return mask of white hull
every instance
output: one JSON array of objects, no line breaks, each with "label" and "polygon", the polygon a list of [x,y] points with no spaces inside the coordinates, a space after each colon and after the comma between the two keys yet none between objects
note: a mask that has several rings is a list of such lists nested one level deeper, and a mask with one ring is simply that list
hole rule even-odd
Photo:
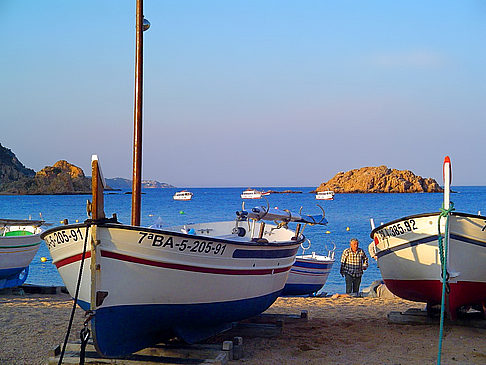
[{"label": "white hull", "polygon": [[263,196],[266,195],[270,195],[267,193],[263,193],[257,190],[249,189],[250,190],[246,190],[239,196],[243,199],[259,199]]},{"label": "white hull", "polygon": [[303,295],[316,293],[324,286],[331,271],[334,261],[332,257],[313,254],[311,255],[303,255],[297,256],[294,264],[291,269],[282,295]]},{"label": "white hull", "polygon": [[[0,228],[0,288],[15,286],[20,285],[26,280],[26,273],[21,273],[27,269],[37,252],[41,243],[41,229],[37,227],[26,225],[9,225]],[[26,232],[28,235],[10,235],[19,233],[16,232]]]},{"label": "white hull", "polygon": [[173,200],[184,201],[188,201],[192,199],[193,195],[193,193],[185,191],[174,193]]},{"label": "white hull", "polygon": [[[434,304],[440,303],[441,295],[441,269],[438,242],[438,213],[432,213],[407,217],[385,224],[373,230],[372,235],[379,267],[383,278],[390,290],[402,298]],[[460,213],[452,213],[450,217],[448,256],[447,269],[450,277],[448,282],[451,290],[448,296],[452,318],[460,306],[471,304],[476,304],[486,301],[486,217],[472,215]],[[445,232],[445,218],[441,222],[441,233]]]},{"label": "white hull", "polygon": [[[98,351],[108,355],[117,355],[117,349],[103,343],[109,341],[99,336],[108,336],[105,323],[114,319],[101,320],[109,313],[131,313],[160,312],[167,316],[172,309],[175,316],[198,306],[206,311],[210,308],[219,308],[219,312],[210,313],[213,317],[209,325],[204,314],[199,311],[186,321],[181,320],[176,324],[165,318],[166,324],[160,323],[166,333],[176,334],[190,342],[201,336],[199,327],[210,327],[237,320],[260,313],[267,308],[280,293],[284,286],[301,240],[292,241],[293,232],[287,229],[269,230],[275,226],[266,225],[264,238],[271,242],[281,242],[274,245],[249,243],[249,231],[244,238],[231,233],[235,225],[234,221],[183,226],[172,231],[108,224],[104,224],[88,229],[88,243],[79,295],[80,305],[85,309],[96,309],[98,327],[104,328],[98,335]],[[69,292],[74,296],[86,231],[85,225],[71,225],[46,231],[45,239],[55,264]],[[155,320],[148,315],[138,319],[141,323]],[[92,257],[96,257],[96,265],[99,269],[90,269]],[[94,247],[90,244],[92,236],[101,243]],[[251,302],[252,304],[239,311],[234,308]],[[181,233],[191,229],[195,231],[196,235]],[[124,352],[134,350],[128,345]]]},{"label": "white hull", "polygon": [[334,198],[334,192],[332,191],[326,191],[322,192],[318,192],[315,197],[318,200],[333,200]]}]

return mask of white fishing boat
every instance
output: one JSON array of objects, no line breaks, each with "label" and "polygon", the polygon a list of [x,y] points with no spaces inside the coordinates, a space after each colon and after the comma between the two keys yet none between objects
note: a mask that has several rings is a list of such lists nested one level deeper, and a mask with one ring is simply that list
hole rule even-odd
[{"label": "white fishing boat", "polygon": [[[441,234],[446,233],[446,218],[439,219],[440,213],[426,213],[404,217],[381,225],[373,229],[371,233],[373,240],[369,248],[371,255],[377,258],[382,277],[389,290],[399,297],[409,300],[428,303],[428,308],[441,302],[442,290],[441,251],[438,238],[439,234],[438,229],[439,225]],[[464,306],[476,306],[483,311],[486,306],[486,216],[455,212],[448,212],[449,218],[447,254],[447,276],[446,312],[452,320],[456,318],[458,309]],[[450,180],[446,180],[450,173],[450,161],[447,156],[444,165],[444,175],[446,179],[444,190],[444,209],[449,210]]]},{"label": "white fishing boat", "polygon": [[283,291],[282,292],[281,296],[298,295],[311,295],[320,291],[325,284],[335,261],[334,257],[335,245],[332,250],[328,250],[327,255],[320,255],[313,252],[310,254],[305,255],[305,250],[310,249],[310,241],[308,246],[304,248],[302,255],[297,255],[295,263],[292,266]]},{"label": "white fishing boat", "polygon": [[40,235],[42,231],[40,227],[44,223],[43,221],[23,220],[0,219],[0,289],[19,286],[23,284],[27,278],[30,264],[37,252],[41,243]]},{"label": "white fishing boat", "polygon": [[[91,321],[96,349],[105,356],[122,356],[175,336],[191,343],[204,339],[228,327],[229,323],[259,314],[269,307],[280,294],[285,284],[299,247],[306,237],[299,233],[301,223],[314,225],[315,218],[299,215],[289,221],[300,223],[295,231],[286,228],[288,213],[280,217],[282,225],[267,224],[261,220],[250,218],[242,211],[234,221],[192,224],[164,229],[157,229],[121,224],[114,218],[104,219],[99,206],[92,211],[101,213],[101,217],[83,223],[51,228],[41,235],[47,244],[55,264],[69,292],[74,298],[81,264],[84,256],[83,270],[79,288],[78,302],[81,307],[94,313]],[[94,201],[101,201],[103,196],[95,192]],[[93,186],[102,186],[101,182],[93,182]],[[93,172],[93,180],[98,174]]]},{"label": "white fishing boat", "polygon": [[92,203],[87,205],[91,218],[83,223],[61,226],[47,230],[41,235],[47,244],[53,260],[71,296],[89,315],[95,348],[102,355],[108,357],[122,356],[176,336],[190,344],[209,337],[228,327],[230,323],[256,315],[267,309],[282,291],[299,246],[306,239],[300,232],[302,224],[314,224],[314,219],[299,215],[295,232],[287,228],[287,212],[277,225],[267,224],[260,219],[247,217],[242,211],[233,221],[225,222],[191,224],[166,229],[142,227],[140,223],[141,185],[142,55],[143,29],[146,28],[141,1],[137,0],[137,56],[135,121],[132,208],[131,225],[119,223],[115,215],[107,220],[105,216],[103,202],[104,182],[97,157],[92,158]]},{"label": "white fishing boat", "polygon": [[266,196],[270,194],[270,192],[263,192],[253,189],[249,188],[247,189],[241,193],[240,197],[243,199],[259,199],[263,196]]},{"label": "white fishing boat", "polygon": [[315,198],[318,200],[333,200],[335,195],[334,191],[319,191],[321,192],[317,192]]},{"label": "white fishing boat", "polygon": [[192,199],[193,195],[193,193],[185,190],[177,192],[173,195],[173,199],[175,200],[184,201],[188,201]]}]

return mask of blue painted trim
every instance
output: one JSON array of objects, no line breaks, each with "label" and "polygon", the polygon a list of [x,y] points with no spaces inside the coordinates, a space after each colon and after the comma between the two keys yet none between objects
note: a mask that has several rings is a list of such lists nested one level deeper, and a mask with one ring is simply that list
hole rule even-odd
[{"label": "blue painted trim", "polygon": [[420,239],[413,241],[408,242],[377,252],[376,255],[379,259],[380,258],[386,255],[400,250],[419,245],[419,244],[423,244],[431,242],[437,240],[437,235],[433,235],[435,236],[430,236]]},{"label": "blue painted trim", "polygon": [[291,272],[302,273],[306,274],[321,275],[325,275],[329,273],[329,271],[312,271],[300,270],[293,267],[291,268]]},{"label": "blue painted trim", "polygon": [[298,247],[292,249],[270,250],[254,250],[236,249],[233,253],[233,258],[266,258],[264,259],[273,258],[284,258],[291,257],[295,255],[298,249]]},{"label": "blue painted trim", "polygon": [[300,295],[309,295],[314,293],[320,290],[323,286],[323,284],[286,284],[283,290],[281,295],[283,296]]},{"label": "blue painted trim", "polygon": [[[104,307],[98,308],[91,322],[93,335],[96,348],[103,356],[112,357],[123,356],[176,336],[189,343],[194,343],[214,335],[227,328],[229,324],[262,313],[275,301],[281,290],[264,296],[242,300],[223,302],[198,304],[148,305],[133,305]],[[78,303],[85,309],[87,302]]]},{"label": "blue painted trim", "polygon": [[[411,247],[430,242],[437,240],[437,235],[434,235],[414,241],[395,246],[396,247],[391,248],[381,251],[377,252],[377,257],[380,258],[390,253]],[[460,235],[454,234],[450,234],[450,237],[455,240],[484,247],[486,247],[486,242],[472,239]]]},{"label": "blue painted trim", "polygon": [[480,246],[482,247],[486,247],[486,242],[473,239],[458,235],[454,234],[450,234],[450,238],[461,241],[467,243]]},{"label": "blue painted trim", "polygon": [[333,263],[310,263],[306,262],[296,261],[293,265],[293,267],[316,268],[314,269],[329,269],[332,267]]}]

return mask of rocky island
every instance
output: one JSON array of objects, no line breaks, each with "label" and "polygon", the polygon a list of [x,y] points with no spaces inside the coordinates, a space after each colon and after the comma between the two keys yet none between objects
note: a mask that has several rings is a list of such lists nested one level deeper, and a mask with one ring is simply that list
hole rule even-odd
[{"label": "rocky island", "polygon": [[[82,169],[64,160],[59,160],[52,166],[47,166],[36,173],[34,170],[27,168],[20,162],[12,151],[0,144],[0,194],[9,195],[42,195],[91,194],[91,177],[86,177]],[[149,180],[147,184],[142,184],[143,187],[172,187],[170,184],[162,183],[153,180]],[[121,179],[125,182],[129,182],[129,188],[131,188],[131,180]],[[111,187],[105,190],[113,190]],[[109,186],[109,179],[106,179]]]},{"label": "rocky island", "polygon": [[340,172],[327,182],[321,183],[317,188],[315,192],[331,190],[337,193],[414,193],[425,192],[429,193],[442,192],[443,190],[435,180],[431,178],[425,178],[416,175],[412,172],[408,170],[398,170],[389,168],[385,166],[377,167],[365,167],[344,172]]}]

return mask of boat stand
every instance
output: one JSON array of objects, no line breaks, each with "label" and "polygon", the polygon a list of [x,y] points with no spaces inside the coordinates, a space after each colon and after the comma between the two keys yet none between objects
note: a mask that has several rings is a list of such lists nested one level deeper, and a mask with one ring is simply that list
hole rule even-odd
[{"label": "boat stand", "polygon": [[[439,316],[429,316],[426,310],[417,308],[411,308],[403,312],[392,311],[388,315],[388,322],[395,324],[420,325],[438,325],[440,320]],[[448,325],[469,327],[486,329],[486,319],[483,318],[481,312],[474,312],[472,313],[463,313],[459,315],[457,319],[453,321],[446,319],[445,322]]]},{"label": "boat stand", "polygon": [[[164,365],[199,364],[225,365],[229,361],[234,359],[234,354],[241,354],[242,342],[242,338],[236,338],[232,341],[225,341],[221,344],[195,344],[191,345],[181,344],[158,344],[154,346],[143,349],[131,355],[119,358],[109,358],[101,357],[96,351],[92,341],[89,341],[86,348],[84,364],[97,364],[141,365],[164,364]],[[72,343],[68,343],[66,347],[66,351],[63,358],[63,364],[79,364],[80,358],[81,341]],[[59,361],[59,355],[61,351],[61,344],[52,351],[47,363],[49,365],[57,365]]]},{"label": "boat stand", "polygon": [[[234,323],[231,329],[214,337],[211,341],[217,343],[197,344],[189,345],[180,343],[174,344],[159,344],[149,347],[127,356],[119,358],[104,358],[97,353],[91,340],[87,343],[85,355],[85,364],[109,364],[132,365],[139,364],[143,365],[162,364],[166,365],[179,364],[201,364],[224,365],[233,360],[240,360],[243,356],[243,337],[261,337],[265,338],[279,336],[282,332],[285,323],[304,322],[308,320],[308,313],[305,309],[299,315],[287,314],[270,314],[264,313],[240,322]],[[67,344],[62,364],[79,364],[80,358],[81,341],[75,341]],[[51,353],[47,365],[58,365],[62,345],[58,345]],[[225,340],[231,338],[233,340]]]}]

